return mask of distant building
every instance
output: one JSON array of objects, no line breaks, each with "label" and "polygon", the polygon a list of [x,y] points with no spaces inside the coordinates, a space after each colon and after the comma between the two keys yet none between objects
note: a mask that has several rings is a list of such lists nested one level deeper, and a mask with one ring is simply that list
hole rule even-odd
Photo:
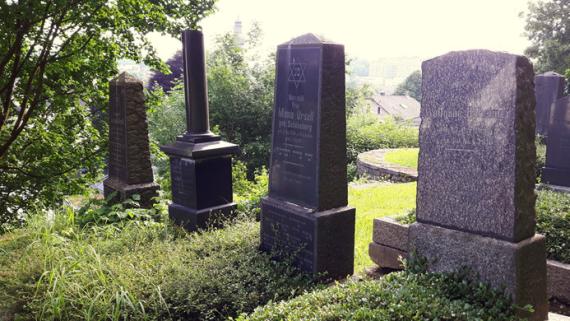
[{"label": "distant building", "polygon": [[420,103],[412,97],[407,96],[385,95],[383,92],[372,97],[367,98],[371,111],[376,114],[381,118],[389,116],[402,120],[409,121],[416,126],[420,126]]},{"label": "distant building", "polygon": [[235,41],[238,46],[238,47],[243,48],[243,47],[245,43],[244,38],[242,32],[242,24],[241,20],[237,19],[234,23],[234,28],[233,32]]}]

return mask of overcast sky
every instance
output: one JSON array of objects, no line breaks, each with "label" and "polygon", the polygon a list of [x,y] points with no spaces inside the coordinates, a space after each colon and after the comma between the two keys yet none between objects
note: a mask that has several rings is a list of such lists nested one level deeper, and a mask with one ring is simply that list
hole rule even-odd
[{"label": "overcast sky", "polygon": [[[351,0],[347,1],[329,0],[218,0],[218,11],[201,22],[208,47],[215,36],[232,30],[234,21],[241,19],[244,31],[248,30],[253,21],[257,21],[263,30],[264,36],[263,48],[272,52],[277,45],[299,35],[310,32],[324,36],[328,39],[345,45],[346,52],[349,56],[368,58],[418,56],[424,58],[429,58],[454,50],[481,48],[521,54],[528,45],[527,39],[523,36],[524,28],[524,18],[519,17],[519,13],[527,10],[527,0]],[[181,46],[179,41],[162,37],[152,37],[162,58],[168,58]]]}]

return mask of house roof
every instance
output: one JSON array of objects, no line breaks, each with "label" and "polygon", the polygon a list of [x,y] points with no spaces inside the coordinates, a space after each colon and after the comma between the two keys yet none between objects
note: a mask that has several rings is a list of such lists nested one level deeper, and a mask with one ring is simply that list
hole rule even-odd
[{"label": "house roof", "polygon": [[373,106],[375,113],[378,107],[382,109],[386,114],[390,115],[407,120],[419,119],[420,115],[420,103],[412,97],[407,96],[385,95],[379,94],[367,99],[371,102],[371,108]]}]

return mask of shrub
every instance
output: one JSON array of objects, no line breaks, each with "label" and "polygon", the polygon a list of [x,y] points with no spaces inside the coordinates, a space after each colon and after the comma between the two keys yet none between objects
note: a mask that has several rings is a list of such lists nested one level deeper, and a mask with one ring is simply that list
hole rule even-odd
[{"label": "shrub", "polygon": [[288,299],[314,287],[314,283],[305,275],[292,268],[289,264],[274,262],[269,255],[258,252],[259,234],[258,224],[250,221],[238,222],[224,229],[188,234],[167,224],[135,220],[101,226],[91,225],[81,228],[76,224],[74,212],[68,209],[57,214],[52,223],[36,215],[25,228],[0,236],[0,314],[17,319],[78,320],[101,319],[161,319],[222,320],[243,312],[249,312],[271,300]]},{"label": "shrub", "polygon": [[539,191],[536,207],[537,219],[537,232],[546,236],[547,258],[570,264],[570,195],[549,191]]},{"label": "shrub", "polygon": [[449,275],[399,272],[390,274],[379,280],[368,280],[360,282],[348,282],[300,296],[287,302],[272,303],[257,309],[250,316],[240,315],[238,321],[308,320],[411,320],[517,320],[514,315],[515,309],[503,295],[478,282],[470,281],[463,272]]},{"label": "shrub", "polygon": [[380,121],[376,115],[372,114],[355,114],[348,119],[347,128],[347,157],[349,162],[355,162],[358,154],[370,150],[384,148],[405,148],[418,147],[418,128],[410,126],[405,123],[400,123],[390,118]]}]

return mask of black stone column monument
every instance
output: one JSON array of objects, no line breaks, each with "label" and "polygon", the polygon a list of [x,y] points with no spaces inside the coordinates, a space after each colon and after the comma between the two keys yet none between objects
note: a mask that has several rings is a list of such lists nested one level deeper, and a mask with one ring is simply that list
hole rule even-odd
[{"label": "black stone column monument", "polygon": [[325,42],[308,33],[278,47],[277,58],[275,101],[273,116],[272,147],[270,169],[269,194],[262,202],[261,223],[261,249],[265,251],[278,250],[297,254],[296,263],[303,270],[314,273],[326,272],[327,277],[341,278],[353,273],[355,220],[355,209],[347,206],[345,92],[345,74],[344,49],[342,45]]},{"label": "black stone column monument", "polygon": [[570,96],[566,96],[556,101],[553,111],[552,123],[549,129],[549,135],[547,140],[546,163],[543,169],[542,178],[543,182],[553,189],[566,192],[570,192]]},{"label": "black stone column monument", "polygon": [[565,77],[554,72],[547,72],[535,76],[536,115],[536,133],[544,136],[548,136],[549,127],[552,123],[553,109],[556,101],[563,96],[565,85]]},{"label": "black stone column monument", "polygon": [[187,30],[182,33],[184,68],[187,132],[176,139],[175,143],[160,147],[170,158],[173,201],[169,207],[169,215],[174,222],[190,231],[194,231],[199,228],[205,228],[210,223],[215,223],[219,218],[230,215],[236,205],[233,201],[232,190],[231,155],[238,152],[238,146],[224,141],[218,136],[210,132],[209,123],[207,90],[203,38],[202,31]]}]

